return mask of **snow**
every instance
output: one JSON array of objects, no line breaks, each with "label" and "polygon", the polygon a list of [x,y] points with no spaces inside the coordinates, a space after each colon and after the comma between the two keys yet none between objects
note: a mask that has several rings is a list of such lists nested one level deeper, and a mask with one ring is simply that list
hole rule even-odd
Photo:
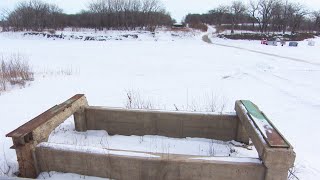
[{"label": "snow", "polygon": [[239,162],[243,163],[244,162],[260,164],[262,163],[260,159],[254,158],[242,158],[226,157],[203,157],[199,158],[189,158],[191,159],[200,160],[213,161],[217,161],[234,162]]},{"label": "snow", "polygon": [[[211,38],[214,43],[244,48],[242,49],[204,43],[198,33],[188,36],[173,37],[169,31],[158,34],[158,39],[151,37],[145,37],[141,36],[140,40],[125,39],[121,41],[111,39],[106,42],[74,40],[55,40],[36,37],[22,37],[20,33],[0,33],[0,54],[20,53],[26,55],[35,72],[35,80],[27,87],[14,89],[0,94],[0,111],[2,123],[0,127],[0,176],[4,175],[9,165],[10,169],[9,176],[17,169],[17,164],[14,150],[8,149],[12,144],[11,139],[4,137],[7,133],[54,105],[62,102],[77,93],[85,93],[90,105],[122,107],[126,104],[126,91],[140,92],[141,97],[151,102],[158,109],[175,110],[175,105],[180,108],[191,106],[204,111],[210,97],[219,97],[211,99],[225,112],[234,112],[234,101],[241,99],[248,99],[257,104],[284,136],[292,144],[297,155],[296,166],[299,172],[297,176],[301,179],[320,179],[320,170],[318,150],[320,146],[318,128],[319,124],[318,115],[320,108],[320,84],[318,80],[320,76],[320,58],[319,54],[320,38],[314,39],[316,46],[308,46],[306,41],[301,42],[297,48],[276,46],[266,46],[257,41],[239,41]],[[269,53],[279,56],[272,56],[251,51],[247,49]],[[303,61],[297,61],[292,59],[299,59]]]},{"label": "snow", "polygon": [[[256,40],[230,40],[218,38],[215,38],[211,36],[211,39],[213,43],[215,43],[223,45],[232,46],[236,48],[240,48],[247,51],[251,52],[253,51],[272,54],[279,56],[285,57],[290,59],[293,61],[303,62],[307,64],[313,64],[317,66],[320,66],[319,59],[315,54],[319,48],[320,38],[315,38],[317,39],[313,40],[315,42],[315,46],[309,46],[308,44],[310,40],[308,39],[303,41],[297,42],[299,43],[298,48],[296,47],[289,47],[289,43],[285,43],[287,44],[283,47],[279,45],[277,46],[272,46],[262,45],[260,41]],[[292,60],[292,59],[296,59],[297,60]]]},{"label": "snow", "polygon": [[143,153],[130,152],[124,151],[117,151],[106,149],[93,147],[91,146],[79,146],[64,144],[60,144],[44,142],[39,144],[38,143],[38,147],[49,148],[57,150],[62,150],[74,152],[82,152],[96,154],[104,154],[109,155],[107,154],[113,155],[126,156],[139,157],[158,158],[160,157],[151,154]]},{"label": "snow", "polygon": [[[2,32],[2,36],[11,39],[38,40],[43,39],[41,40],[58,41],[92,41],[92,37],[97,41],[145,41],[173,41],[177,39],[186,38],[190,38],[194,37],[200,33],[199,31],[184,31],[182,32],[172,31],[166,28],[161,28],[161,31],[157,31],[153,33],[146,31],[141,30],[131,31],[120,31],[110,30],[96,31],[93,29],[85,29],[81,28],[77,29],[67,28],[62,31],[56,31],[54,35],[48,32],[19,32],[15,33],[7,32]],[[86,39],[86,37],[89,38],[91,39]]]},{"label": "snow", "polygon": [[[94,131],[90,130],[85,132],[76,132],[72,118],[70,118],[53,131],[50,136],[47,144],[40,145],[43,146],[60,147],[55,145],[62,145],[63,147],[66,145],[77,146],[74,148],[79,149],[78,147],[91,147],[97,150],[87,150],[93,152],[99,152],[100,149],[109,149],[109,153],[113,154],[113,150],[118,150],[138,152],[142,152],[157,153],[189,155],[200,156],[220,156],[243,157],[247,157],[258,158],[258,155],[255,149],[249,146],[252,150],[243,148],[244,144],[233,141],[225,142],[211,139],[197,138],[171,138],[167,137],[150,135],[140,136],[131,136],[115,135],[111,136],[105,131]],[[105,150],[100,150],[102,153],[106,153]],[[84,148],[85,150],[89,148]]]}]

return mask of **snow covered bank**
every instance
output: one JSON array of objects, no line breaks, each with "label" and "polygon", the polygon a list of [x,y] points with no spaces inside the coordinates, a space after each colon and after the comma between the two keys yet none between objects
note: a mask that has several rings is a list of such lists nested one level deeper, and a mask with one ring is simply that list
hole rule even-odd
[{"label": "snow covered bank", "polygon": [[[301,179],[320,179],[320,173],[319,158],[317,150],[320,146],[318,130],[318,116],[320,105],[319,93],[320,85],[317,81],[320,76],[320,66],[313,64],[293,61],[250,52],[238,49],[212,45],[202,42],[200,35],[192,38],[176,38],[174,42],[164,35],[159,37],[165,41],[144,40],[138,41],[107,41],[109,42],[66,40],[56,41],[39,38],[22,38],[20,34],[8,34],[0,33],[0,53],[20,52],[28,55],[35,72],[35,81],[28,87],[4,93],[0,97],[0,111],[2,122],[0,129],[0,176],[4,176],[10,165],[10,176],[16,169],[15,151],[8,149],[12,144],[10,139],[5,138],[5,134],[44,111],[53,105],[61,102],[77,93],[85,93],[90,103],[108,106],[120,107],[125,106],[127,90],[134,90],[139,92],[142,97],[149,100],[159,109],[170,109],[175,110],[175,106],[201,106],[209,96],[220,97],[225,105],[224,112],[233,112],[235,99],[250,99],[262,109],[275,125],[293,145],[297,154],[296,164],[298,171],[297,176]],[[259,41],[235,41],[218,39],[228,45],[240,45],[246,48],[259,49],[277,54],[304,59],[314,63],[320,63],[318,52],[319,46],[318,39],[315,47],[303,47],[303,43],[298,48],[261,46]],[[69,75],[54,73],[47,75],[43,73],[47,69],[55,73],[61,69],[72,69],[73,73]]]}]

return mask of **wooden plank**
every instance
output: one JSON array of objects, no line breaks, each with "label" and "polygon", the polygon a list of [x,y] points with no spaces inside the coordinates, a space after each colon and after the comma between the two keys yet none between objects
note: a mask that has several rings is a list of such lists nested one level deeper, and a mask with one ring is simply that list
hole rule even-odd
[{"label": "wooden plank", "polygon": [[289,148],[290,146],[289,144],[266,116],[263,112],[261,112],[257,106],[250,101],[246,100],[241,100],[242,103],[246,109],[248,115],[254,123],[256,127],[260,132],[264,139],[268,144],[270,147],[283,148]]}]

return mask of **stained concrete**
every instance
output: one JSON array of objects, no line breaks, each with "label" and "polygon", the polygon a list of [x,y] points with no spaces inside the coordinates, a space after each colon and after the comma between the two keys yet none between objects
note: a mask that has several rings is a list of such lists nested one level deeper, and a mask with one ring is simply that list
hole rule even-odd
[{"label": "stained concrete", "polygon": [[92,176],[96,176],[106,178],[110,178],[120,180],[180,180],[232,180],[264,180],[265,168],[261,163],[247,162],[232,162],[218,161],[196,160],[191,156],[179,156],[164,154],[158,154],[159,158],[152,157],[152,158],[145,157],[123,156],[119,155],[101,154],[60,150],[44,147],[37,147],[36,154],[41,171],[49,171],[68,172]]},{"label": "stained concrete", "polygon": [[293,168],[296,155],[294,151],[292,146],[288,143],[290,148],[273,148],[269,146],[259,131],[255,126],[253,121],[251,119],[247,114],[248,113],[244,106],[242,105],[241,101],[236,101],[235,105],[235,109],[238,116],[240,120],[247,132],[255,147],[256,148],[260,158],[262,159],[263,163],[266,167],[266,171],[265,180],[287,180],[288,171],[292,166]]},{"label": "stained concrete", "polygon": [[[79,99],[75,101],[67,101],[50,116],[41,116],[41,119],[32,120],[11,133],[14,145],[16,150],[20,174],[23,177],[35,178],[41,171],[50,171],[71,172],[86,175],[105,177],[117,179],[215,179],[263,180],[286,180],[288,170],[294,165],[295,154],[291,145],[287,148],[273,148],[268,145],[248,115],[246,110],[241,103],[241,101],[237,101],[235,105],[236,115],[219,115],[204,113],[171,112],[142,110],[129,110],[88,106],[86,98],[82,95],[76,95]],[[159,135],[178,138],[191,137],[207,138],[227,141],[232,140],[248,143],[250,138],[257,150],[262,163],[248,163],[196,160],[189,157],[166,154],[159,154],[160,158],[150,158],[100,154],[59,150],[51,148],[36,146],[42,142],[46,142],[52,130],[73,114],[77,131],[95,130],[106,130],[109,134],[134,135]],[[57,109],[53,107],[52,111]]]},{"label": "stained concrete", "polygon": [[236,115],[225,115],[202,113],[194,113],[172,112],[145,110],[132,110],[113,108],[94,107],[90,106],[85,108],[85,123],[80,124],[86,125],[77,129],[78,130],[84,129],[91,130],[106,130],[109,134],[132,135],[136,135],[140,136],[147,135],[158,135],[179,138],[191,137],[206,138],[226,141],[237,140],[245,143],[249,143],[249,138],[240,123],[240,121]]},{"label": "stained concrete", "polygon": [[[45,120],[45,122],[34,128],[30,129],[31,132],[23,136],[19,137],[13,137],[14,146],[13,147],[16,151],[17,158],[19,165],[19,175],[22,177],[33,178],[37,177],[39,173],[37,169],[36,158],[34,154],[35,149],[36,145],[42,142],[46,142],[49,136],[53,130],[82,107],[87,106],[88,104],[85,95],[71,103],[69,103],[70,99],[61,104],[68,104],[64,109],[60,109],[59,112],[53,112],[54,115],[52,117],[45,119],[36,118],[28,122],[38,123],[37,121],[41,121]],[[23,125],[13,132],[26,129]],[[51,110],[57,110],[54,107],[59,107],[55,105]],[[32,124],[28,124],[28,126],[28,127],[32,127]]]}]

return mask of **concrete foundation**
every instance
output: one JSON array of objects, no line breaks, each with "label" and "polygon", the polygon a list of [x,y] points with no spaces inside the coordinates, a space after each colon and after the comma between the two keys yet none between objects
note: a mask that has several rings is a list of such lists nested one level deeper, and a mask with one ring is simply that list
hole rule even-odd
[{"label": "concrete foundation", "polygon": [[255,126],[253,121],[248,115],[247,111],[240,101],[236,101],[235,108],[237,114],[257,150],[259,155],[263,162],[266,168],[266,172],[265,179],[268,180],[283,180],[287,179],[288,174],[288,170],[294,165],[295,157],[296,156],[292,146],[291,147],[290,143],[288,148],[273,148],[268,145],[266,141],[258,130]]},{"label": "concrete foundation", "polygon": [[248,136],[244,130],[239,119],[236,115],[220,115],[200,113],[167,112],[161,111],[129,110],[113,108],[93,107],[86,107],[84,111],[81,119],[75,119],[77,125],[76,128],[77,131],[88,130],[106,130],[111,135],[117,134],[124,135],[136,135],[140,136],[147,135],[158,135],[179,138],[192,137],[207,138],[226,141],[235,140],[245,143],[249,142]]},{"label": "concrete foundation", "polygon": [[[117,179],[212,179],[267,180],[286,180],[288,169],[293,166],[295,158],[293,147],[288,143],[288,147],[271,147],[263,137],[241,101],[237,101],[235,107],[236,115],[221,115],[205,113],[172,112],[145,110],[131,110],[88,106],[87,100],[84,95],[76,95],[65,102],[50,109],[7,135],[7,137],[12,137],[14,146],[12,148],[16,149],[21,177],[36,178],[41,171],[55,171],[76,173],[84,175],[96,176]],[[76,131],[97,130],[106,130],[109,134],[130,135],[158,135],[177,138],[192,137],[206,138],[227,141],[234,140],[246,143],[251,139],[258,152],[261,162],[259,163],[204,160],[195,160],[192,156],[164,154],[157,154],[157,158],[140,157],[82,152],[58,149],[47,147],[37,146],[42,142],[46,142],[51,132],[71,115],[74,115]],[[280,135],[282,142],[288,142]],[[275,127],[273,132],[278,133]]]},{"label": "concrete foundation", "polygon": [[14,146],[10,147],[16,150],[17,158],[19,165],[19,175],[22,177],[33,178],[37,177],[39,173],[37,170],[38,168],[36,164],[37,161],[34,153],[36,145],[42,142],[46,142],[51,132],[58,126],[77,111],[81,107],[87,106],[88,104],[86,99],[84,95],[75,95],[75,96],[64,102],[51,108],[45,112],[8,134],[7,133],[7,137],[12,137]]},{"label": "concrete foundation", "polygon": [[264,180],[265,169],[262,163],[241,162],[233,162],[197,160],[190,156],[159,154],[152,154],[160,156],[155,158],[126,156],[100,154],[80,152],[59,150],[52,148],[37,147],[36,153],[39,163],[40,171],[48,171],[69,172],[94,176],[104,177],[113,179],[128,180],[153,180],[157,179],[162,180],[189,180],[230,180],[234,179],[241,180]]}]

